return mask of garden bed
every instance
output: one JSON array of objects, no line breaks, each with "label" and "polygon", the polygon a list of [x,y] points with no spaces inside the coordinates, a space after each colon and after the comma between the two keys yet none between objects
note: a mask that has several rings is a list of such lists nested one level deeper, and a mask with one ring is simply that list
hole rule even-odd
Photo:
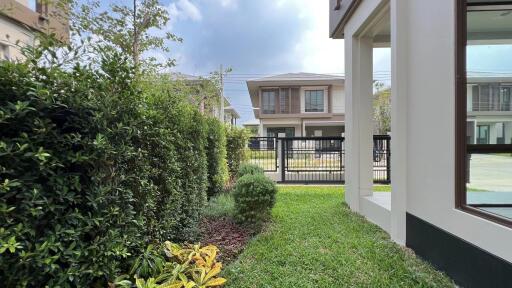
[{"label": "garden bed", "polygon": [[234,220],[230,217],[222,217],[218,218],[204,218],[201,222],[200,226],[201,234],[201,243],[207,245],[211,244],[216,246],[220,249],[219,256],[220,261],[226,264],[234,260],[242,251],[253,234],[253,231],[247,228],[241,226],[234,222]]}]

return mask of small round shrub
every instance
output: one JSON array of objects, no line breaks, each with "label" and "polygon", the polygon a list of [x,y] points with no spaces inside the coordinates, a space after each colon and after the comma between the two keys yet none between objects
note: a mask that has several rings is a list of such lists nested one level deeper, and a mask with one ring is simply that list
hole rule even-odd
[{"label": "small round shrub", "polygon": [[276,184],[269,178],[262,174],[249,175],[251,174],[240,177],[237,181],[233,192],[233,196],[235,203],[235,218],[239,223],[258,226],[259,225],[269,218],[271,210],[275,203],[275,198],[277,191]]},{"label": "small round shrub", "polygon": [[252,164],[245,163],[240,166],[240,167],[237,174],[238,178],[248,175],[264,174],[264,170],[260,167],[256,165]]}]

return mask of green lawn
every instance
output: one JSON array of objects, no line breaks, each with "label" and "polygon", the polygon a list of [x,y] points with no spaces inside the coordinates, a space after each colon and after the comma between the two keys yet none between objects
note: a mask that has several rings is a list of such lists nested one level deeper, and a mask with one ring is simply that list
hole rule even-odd
[{"label": "green lawn", "polygon": [[[273,222],[266,231],[254,238],[237,260],[225,268],[224,276],[228,278],[228,287],[356,287],[449,287],[454,285],[450,279],[413,255],[390,241],[389,237],[383,230],[351,212],[343,200],[343,192],[341,187],[329,186],[280,186],[276,205],[273,211]],[[384,186],[381,190],[390,190]]]}]

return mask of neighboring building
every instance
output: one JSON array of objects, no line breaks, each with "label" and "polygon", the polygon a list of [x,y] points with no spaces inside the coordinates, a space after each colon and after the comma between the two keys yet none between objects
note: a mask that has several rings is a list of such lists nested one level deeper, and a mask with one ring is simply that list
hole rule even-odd
[{"label": "neighboring building", "polygon": [[198,106],[199,110],[203,113],[213,116],[227,124],[231,125],[235,125],[240,116],[233,106],[232,106],[225,96],[224,98],[224,103],[216,103],[215,105],[211,105],[211,103],[207,103],[206,99],[207,95],[200,95],[205,92],[208,86],[212,87],[212,83],[210,79],[177,72],[170,74],[171,80],[180,81],[193,88],[198,88],[190,90],[190,100],[193,104]]},{"label": "neighboring building", "polygon": [[331,75],[304,73],[290,73],[249,80],[247,84],[255,116],[260,122],[258,135],[271,137],[276,136],[280,133],[285,133],[287,137],[300,136],[342,136],[344,132],[345,109],[344,104],[345,93],[343,77]]},{"label": "neighboring building", "polygon": [[[344,39],[345,69],[346,106],[345,159],[345,199],[350,208],[386,230],[393,240],[412,249],[416,254],[447,274],[461,287],[512,287],[512,147],[509,127],[512,117],[510,112],[508,79],[481,79],[470,77],[475,75],[504,76],[511,69],[512,55],[509,51],[512,44],[512,1],[490,0],[330,0],[330,34],[332,38]],[[381,47],[390,47],[391,60],[391,192],[374,192],[372,169],[374,164],[373,153],[373,51]]]},{"label": "neighboring building", "polygon": [[237,119],[241,118],[240,117],[240,116],[233,106],[232,107],[230,103],[225,97],[224,110],[224,121],[225,123],[230,125],[235,126],[237,125]]},{"label": "neighboring building", "polygon": [[512,103],[511,99],[512,81],[512,77],[468,77],[467,102],[468,119],[467,126],[467,135],[468,143],[473,144],[512,144]]},{"label": "neighboring building", "polygon": [[68,20],[65,11],[61,11],[62,9],[56,5],[51,5],[52,1],[34,0],[0,0],[0,59],[6,59],[11,60],[22,59],[21,48],[28,45],[33,46],[36,40],[35,34],[38,32],[55,34],[57,38],[65,42],[69,41],[69,31]]},{"label": "neighboring building", "polygon": [[255,137],[257,136],[261,136],[257,133],[259,132],[260,122],[259,120],[253,120],[255,121],[250,121],[243,123],[243,127],[249,131],[250,131],[251,136]]}]

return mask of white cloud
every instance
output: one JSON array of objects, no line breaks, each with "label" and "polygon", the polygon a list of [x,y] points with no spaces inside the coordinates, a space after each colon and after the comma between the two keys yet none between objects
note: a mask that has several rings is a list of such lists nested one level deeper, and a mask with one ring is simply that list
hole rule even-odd
[{"label": "white cloud", "polygon": [[329,15],[328,2],[325,0],[321,1],[301,0],[280,0],[275,2],[276,8],[292,11],[302,20],[308,23],[300,39],[295,45],[291,56],[297,61],[301,61],[303,72],[324,73],[344,73],[344,40],[329,39]]},{"label": "white cloud", "polygon": [[171,2],[167,7],[171,18],[171,22],[175,22],[177,20],[190,20],[198,22],[202,20],[202,14],[198,7],[189,0],[177,0],[179,1]]}]

